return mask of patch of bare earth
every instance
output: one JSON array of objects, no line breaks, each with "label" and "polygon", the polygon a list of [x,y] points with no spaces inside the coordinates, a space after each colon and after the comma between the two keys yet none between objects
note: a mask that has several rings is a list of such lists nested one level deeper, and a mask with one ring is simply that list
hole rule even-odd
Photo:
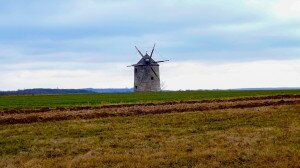
[{"label": "patch of bare earth", "polygon": [[51,108],[31,109],[16,109],[2,110],[0,118],[0,124],[12,124],[25,123],[42,122],[63,120],[80,119],[86,119],[107,117],[122,116],[131,116],[153,114],[157,114],[177,112],[189,112],[193,111],[198,112],[210,110],[224,109],[237,108],[250,108],[268,106],[290,105],[295,104],[300,104],[300,95],[277,95],[275,96],[252,97],[244,98],[240,98],[224,100],[211,100],[189,101],[164,102],[160,103],[129,104],[104,105],[100,106],[79,106],[66,108],[64,107]]}]

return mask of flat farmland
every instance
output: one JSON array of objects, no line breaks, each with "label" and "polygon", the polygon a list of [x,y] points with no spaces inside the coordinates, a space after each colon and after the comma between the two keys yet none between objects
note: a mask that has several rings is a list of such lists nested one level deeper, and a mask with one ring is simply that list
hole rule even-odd
[{"label": "flat farmland", "polygon": [[168,92],[146,93],[124,93],[102,94],[74,94],[52,95],[26,95],[0,96],[0,109],[7,108],[19,108],[23,109],[25,108],[48,107],[71,106],[98,105],[103,104],[130,103],[158,102],[171,101],[203,100],[212,99],[223,99],[243,97],[262,96],[274,95],[291,94],[300,94],[300,90],[276,90],[258,91],[252,90],[254,91],[202,91]]},{"label": "flat farmland", "polygon": [[0,167],[265,167],[300,167],[300,91],[293,91],[209,91],[187,92],[140,93],[118,94],[56,95],[0,96]]}]

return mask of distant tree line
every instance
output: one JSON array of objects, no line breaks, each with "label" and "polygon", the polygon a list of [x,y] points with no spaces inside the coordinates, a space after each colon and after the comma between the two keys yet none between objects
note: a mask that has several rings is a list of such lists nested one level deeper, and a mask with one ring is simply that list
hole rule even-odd
[{"label": "distant tree line", "polygon": [[29,94],[33,95],[46,94],[76,94],[93,93],[120,93],[131,92],[134,90],[131,88],[121,88],[103,89],[95,89],[91,88],[81,89],[50,89],[40,88],[37,88],[33,89],[28,89],[12,91],[0,91],[0,95],[25,95]]}]

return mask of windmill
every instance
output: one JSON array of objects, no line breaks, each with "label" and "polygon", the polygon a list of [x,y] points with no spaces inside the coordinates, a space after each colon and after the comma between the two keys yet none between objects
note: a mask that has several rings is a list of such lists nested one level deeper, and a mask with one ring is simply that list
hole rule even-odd
[{"label": "windmill", "polygon": [[155,43],[150,54],[149,56],[147,52],[144,56],[142,53],[135,45],[135,47],[138,52],[141,56],[142,57],[140,61],[136,64],[134,64],[127,67],[134,67],[134,91],[139,92],[140,92],[161,91],[160,85],[159,66],[158,62],[159,63],[168,61],[170,60],[158,61],[154,61],[152,57],[155,49]]}]

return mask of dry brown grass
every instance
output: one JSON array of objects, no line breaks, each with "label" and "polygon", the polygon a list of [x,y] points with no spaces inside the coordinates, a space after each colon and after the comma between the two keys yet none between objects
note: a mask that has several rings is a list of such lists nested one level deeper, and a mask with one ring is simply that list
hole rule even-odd
[{"label": "dry brown grass", "polygon": [[1,114],[20,114],[25,113],[23,114],[36,113],[40,113],[52,111],[69,111],[90,110],[102,109],[115,108],[122,108],[127,107],[144,106],[142,107],[151,106],[171,105],[182,104],[189,104],[210,103],[225,103],[241,101],[265,100],[296,99],[300,98],[300,94],[286,94],[284,95],[279,95],[263,96],[249,97],[245,97],[226,99],[217,99],[201,100],[175,101],[157,102],[153,103],[149,102],[143,103],[136,103],[124,104],[120,103],[118,104],[104,105],[98,106],[92,105],[94,106],[79,106],[77,105],[69,107],[49,107],[22,109],[24,108],[8,108],[0,109]]},{"label": "dry brown grass", "polygon": [[278,96],[254,97],[247,98],[243,98],[224,100],[212,100],[190,101],[171,102],[157,103],[135,104],[106,105],[97,107],[93,106],[82,107],[62,108],[57,108],[53,109],[47,108],[33,110],[29,111],[23,110],[11,110],[2,112],[2,116],[0,116],[0,124],[11,124],[24,123],[41,122],[78,119],[85,119],[122,116],[130,116],[141,115],[158,114],[178,112],[202,111],[222,109],[237,108],[248,108],[268,106],[273,106],[295,104],[300,104],[300,95],[280,95]]},{"label": "dry brown grass", "polygon": [[300,105],[286,105],[284,106],[275,106],[238,109],[229,109],[205,111],[201,112],[171,113],[167,114],[124,117],[112,117],[88,120],[76,120],[26,124],[2,125],[0,131],[0,167],[300,167]]}]

